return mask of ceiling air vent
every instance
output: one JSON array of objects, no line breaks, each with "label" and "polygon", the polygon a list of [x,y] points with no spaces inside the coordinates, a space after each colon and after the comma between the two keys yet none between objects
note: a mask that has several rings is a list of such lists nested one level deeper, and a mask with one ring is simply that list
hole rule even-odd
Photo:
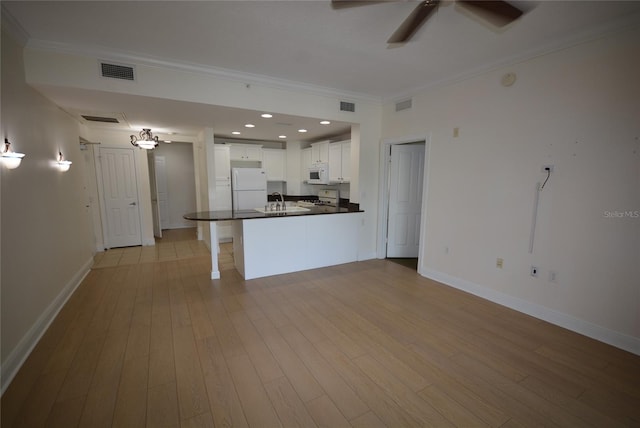
[{"label": "ceiling air vent", "polygon": [[355,112],[355,104],[351,102],[341,101],[340,104],[340,111],[353,112]]},{"label": "ceiling air vent", "polygon": [[101,63],[101,73],[103,77],[112,78],[131,81],[135,80],[134,72],[134,68],[130,66],[126,66],[122,65],[107,63]]},{"label": "ceiling air vent", "polygon": [[395,104],[395,111],[398,112],[404,110],[411,109],[412,105],[412,100],[411,98],[406,100],[400,101]]},{"label": "ceiling air vent", "polygon": [[105,117],[86,115],[81,115],[85,120],[94,122],[113,123],[119,123],[118,119],[110,117]]}]

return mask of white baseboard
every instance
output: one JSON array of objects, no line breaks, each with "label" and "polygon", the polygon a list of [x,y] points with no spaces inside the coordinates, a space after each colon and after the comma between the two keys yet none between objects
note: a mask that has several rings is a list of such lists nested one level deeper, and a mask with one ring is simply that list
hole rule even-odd
[{"label": "white baseboard", "polygon": [[76,273],[68,282],[59,294],[49,305],[23,337],[17,345],[2,363],[1,374],[2,379],[1,392],[3,394],[17,373],[48,328],[67,301],[89,272],[93,262],[93,255]]},{"label": "white baseboard", "polygon": [[358,261],[363,261],[367,260],[376,259],[377,258],[377,254],[374,250],[373,252],[365,253],[359,253],[358,256]]},{"label": "white baseboard", "polygon": [[192,224],[178,223],[174,223],[167,225],[163,225],[162,230],[173,229],[179,229],[192,228],[197,227]]},{"label": "white baseboard", "polygon": [[605,343],[635,354],[640,356],[640,339],[612,330],[552,309],[511,296],[478,284],[427,268],[421,268],[418,273],[423,276],[469,293],[509,308],[529,315]]}]

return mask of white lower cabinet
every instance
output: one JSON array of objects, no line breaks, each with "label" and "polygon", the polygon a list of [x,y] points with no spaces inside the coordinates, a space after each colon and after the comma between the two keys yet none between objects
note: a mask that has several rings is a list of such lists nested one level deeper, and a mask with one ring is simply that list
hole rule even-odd
[{"label": "white lower cabinet", "polygon": [[270,218],[235,221],[233,226],[234,256],[236,268],[245,279],[250,279],[352,262],[358,260],[358,242],[361,213],[294,216],[283,218]]}]

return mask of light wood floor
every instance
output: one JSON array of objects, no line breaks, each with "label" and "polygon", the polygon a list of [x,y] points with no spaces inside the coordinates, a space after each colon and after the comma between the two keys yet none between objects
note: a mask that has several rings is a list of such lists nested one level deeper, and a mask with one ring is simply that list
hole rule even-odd
[{"label": "light wood floor", "polygon": [[196,228],[186,228],[182,229],[163,230],[163,238],[156,238],[156,245],[152,246],[139,246],[120,248],[113,248],[103,252],[98,252],[94,257],[94,269],[100,268],[151,262],[177,260],[199,256],[204,256],[209,254],[208,250],[202,241],[196,241],[197,232]]},{"label": "light wood floor", "polygon": [[375,260],[243,282],[234,270],[224,270],[221,280],[210,281],[210,261],[206,255],[173,260],[121,265],[93,270],[65,306],[2,398],[2,427],[177,427],[276,426],[329,427],[408,427],[412,426],[505,427],[533,426],[596,427],[640,426],[640,357],[622,351],[420,277],[413,270],[386,260]]}]

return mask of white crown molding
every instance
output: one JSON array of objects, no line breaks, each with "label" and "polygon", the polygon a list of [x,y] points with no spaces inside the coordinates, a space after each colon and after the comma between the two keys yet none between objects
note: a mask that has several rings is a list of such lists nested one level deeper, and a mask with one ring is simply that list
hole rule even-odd
[{"label": "white crown molding", "polygon": [[250,84],[258,84],[277,89],[299,91],[322,96],[334,97],[350,101],[357,101],[378,103],[382,101],[381,97],[374,96],[367,94],[347,91],[268,76],[194,63],[178,61],[104,47],[56,42],[30,38],[26,48],[66,54],[85,56],[105,60],[112,60],[116,62],[147,66],[201,74],[207,74],[217,78]]},{"label": "white crown molding", "polygon": [[3,32],[5,32],[11,36],[23,46],[27,44],[27,43],[30,38],[29,34],[24,28],[13,16],[7,9],[4,4],[0,4],[0,24]]},{"label": "white crown molding", "polygon": [[388,96],[384,96],[382,100],[385,104],[412,97],[421,92],[425,92],[454,84],[494,71],[528,61],[533,59],[595,40],[607,37],[613,34],[620,33],[640,26],[640,14],[633,14],[611,22],[606,23],[552,42],[540,47],[521,52],[515,55],[493,62],[484,64],[469,70],[439,80]]}]

